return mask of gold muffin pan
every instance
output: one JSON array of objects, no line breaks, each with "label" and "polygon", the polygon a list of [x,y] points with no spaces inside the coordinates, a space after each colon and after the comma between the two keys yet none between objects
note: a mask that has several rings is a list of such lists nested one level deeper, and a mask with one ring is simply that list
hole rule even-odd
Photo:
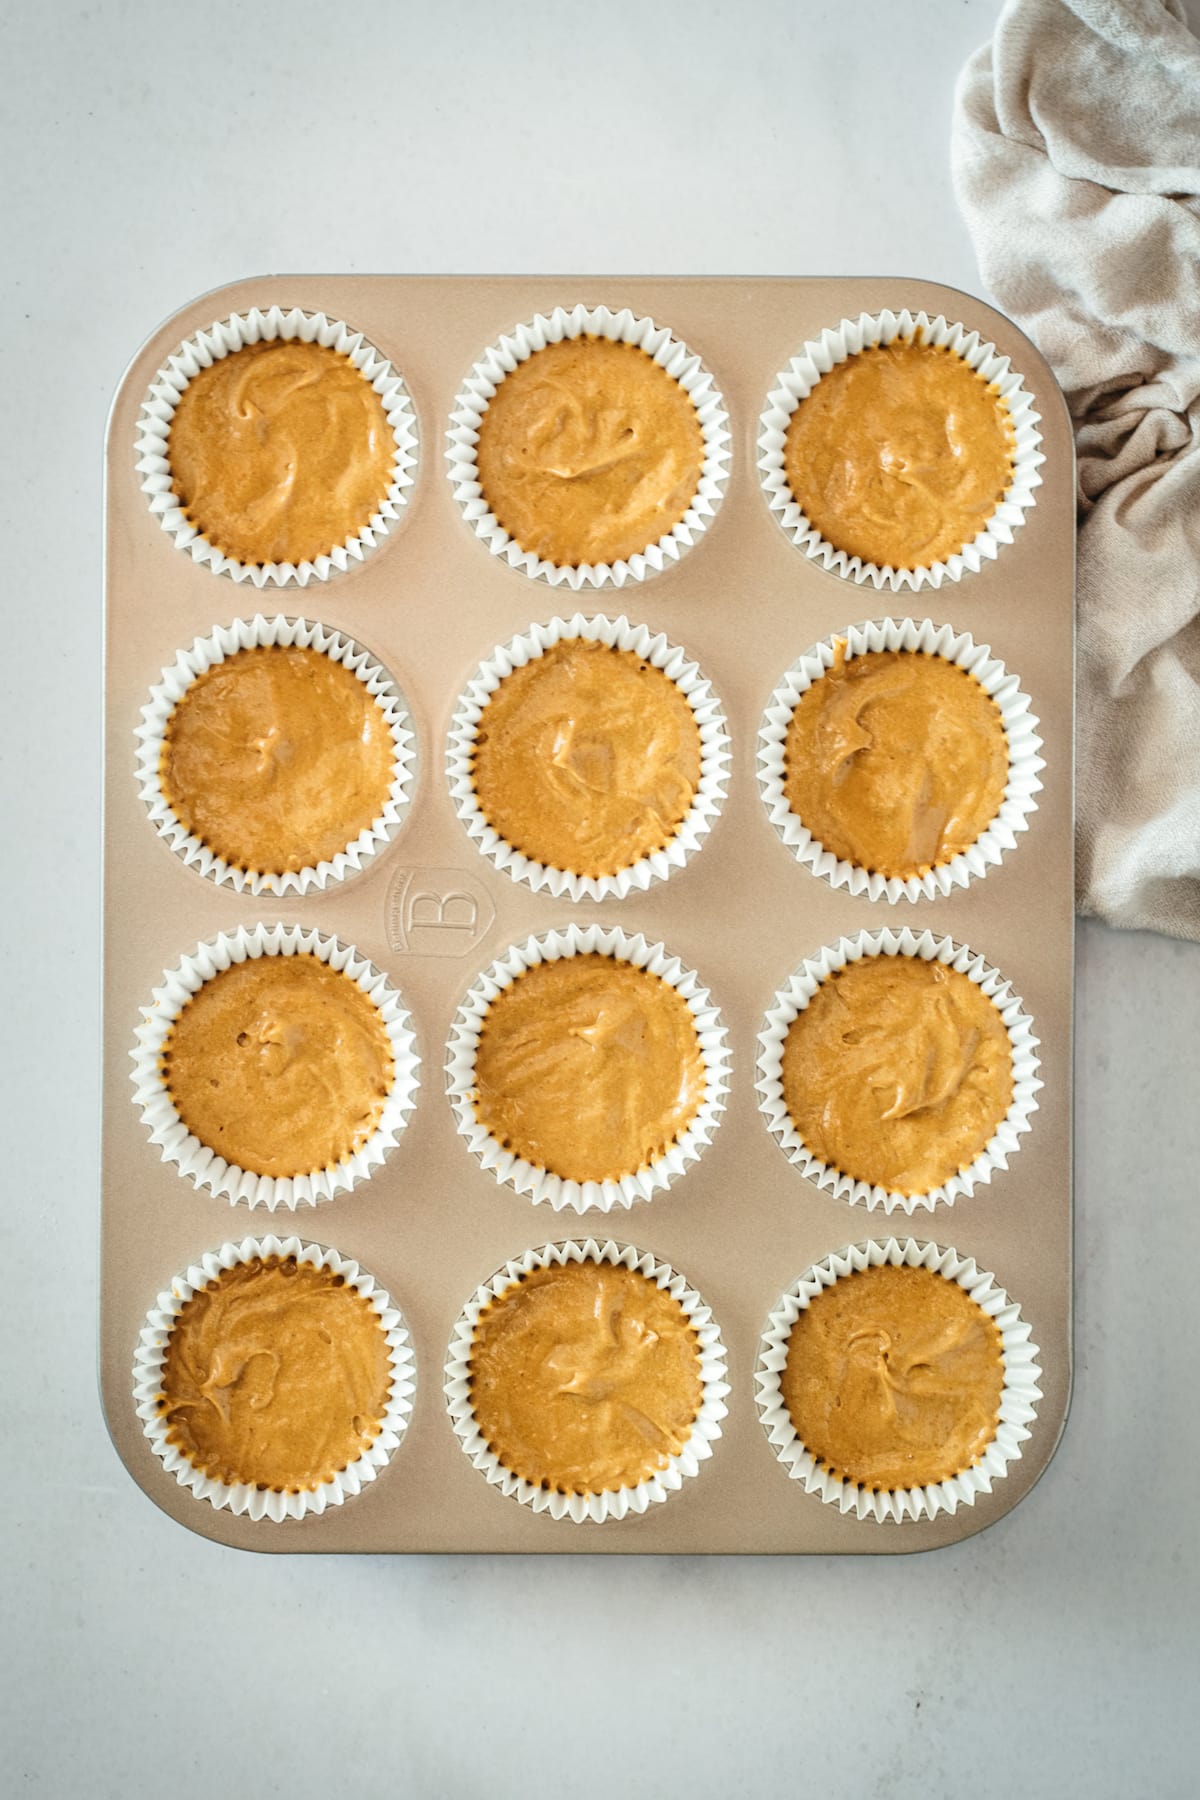
[{"label": "gold muffin pan", "polygon": [[[276,1551],[899,1553],[957,1542],[997,1520],[1029,1492],[1053,1454],[1067,1413],[1071,1376],[1071,1044],[1074,904],[1072,822],[1074,481],[1069,419],[1046,363],[1008,320],[970,296],[925,282],[876,279],[409,278],[304,276],[249,280],[207,295],[177,312],[134,357],[114,401],[107,439],[104,1057],[100,1378],[109,1431],[132,1476],[158,1506],[197,1533],[240,1547]],[[389,977],[412,1016],[422,1063],[416,1107],[398,1145],[362,1185],[322,1206],[270,1213],[198,1191],[150,1144],[132,1099],[130,1050],[150,990],[199,942],[261,921],[314,928],[353,946]],[[732,1043],[728,1108],[703,1157],[655,1198],[604,1214],[551,1210],[498,1183],[460,1137],[443,1076],[452,1021],[475,977],[513,943],[567,924],[614,926],[664,944],[711,991]],[[991,648],[1031,696],[1047,763],[1030,828],[987,876],[945,897],[893,904],[837,890],[798,864],[772,828],[755,780],[756,743],[764,710],[784,673],[810,645],[867,616],[945,622]],[[535,623],[576,612],[624,615],[684,648],[721,696],[733,745],[728,794],[710,835],[682,869],[626,899],[571,902],[514,883],[477,852],[457,815],[444,769],[454,707],[482,658]],[[753,1377],[767,1315],[806,1269],[848,1245],[892,1236],[936,1242],[977,1260],[1020,1306],[1040,1351],[1042,1401],[1019,1462],[970,1508],[898,1525],[844,1515],[787,1477],[758,1418]],[[1044,1083],[1029,1131],[1007,1169],[948,1208],[888,1215],[846,1203],[803,1177],[769,1135],[755,1091],[758,1034],[775,995],[802,960],[843,937],[883,927],[929,929],[979,953],[1010,982],[1034,1020]],[[722,393],[733,439],[728,488],[711,526],[679,561],[648,581],[575,592],[532,581],[481,545],[457,506],[443,457],[453,402],[474,362],[518,321],[579,303],[647,314],[701,357]],[[728,1353],[729,1413],[700,1475],[644,1514],[594,1525],[556,1519],[508,1500],[463,1457],[442,1392],[448,1345],[465,1302],[494,1269],[550,1241],[591,1238],[635,1245],[678,1270],[711,1308]],[[405,1441],[368,1490],[323,1514],[277,1524],[217,1510],[181,1487],[153,1453],[134,1407],[133,1357],[146,1314],[173,1276],[225,1242],[268,1233],[332,1246],[371,1273],[401,1310],[416,1352],[416,1400]],[[760,417],[778,371],[827,326],[889,307],[959,320],[1011,356],[1042,420],[1044,478],[1020,531],[983,570],[917,593],[860,587],[805,558],[771,517],[757,470]],[[359,875],[299,898],[240,895],[199,877],[157,837],[137,789],[134,731],[151,685],[193,638],[256,612],[302,615],[351,636],[383,664],[407,696],[417,737],[417,784],[405,824]],[[181,553],[150,510],[134,465],[138,411],[156,372],[187,336],[232,313],[277,304],[350,322],[400,371],[419,418],[420,458],[405,515],[364,563],[302,589],[238,585]]]}]

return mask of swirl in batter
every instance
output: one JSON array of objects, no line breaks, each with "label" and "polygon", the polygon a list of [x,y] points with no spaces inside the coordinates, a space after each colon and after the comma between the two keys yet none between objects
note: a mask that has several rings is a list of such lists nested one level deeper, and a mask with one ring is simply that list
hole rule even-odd
[{"label": "swirl in batter", "polygon": [[998,707],[972,674],[940,656],[906,652],[871,652],[847,659],[841,642],[832,667],[800,696],[786,734],[784,788],[790,808],[828,851],[858,867],[901,879],[922,875],[968,848],[997,816],[1008,779],[1008,742]]},{"label": "swirl in batter", "polygon": [[696,718],[685,696],[669,677],[633,653],[586,640],[564,640],[506,676],[489,699],[477,728],[472,766],[473,785],[481,812],[501,837],[519,851],[547,866],[588,876],[610,875],[665,847],[692,806],[700,778],[701,740]]},{"label": "swirl in batter", "polygon": [[501,1464],[528,1481],[559,1492],[592,1494],[637,1484],[663,1468],[687,1443],[703,1397],[696,1333],[679,1302],[638,1271],[594,1262],[534,1269],[501,1293],[479,1316],[470,1353],[471,1404],[481,1433]]},{"label": "swirl in batter", "polygon": [[970,1165],[987,1145],[1009,1109],[1013,1091],[1011,1042],[1000,1013],[980,987],[955,969],[913,956],[869,956],[829,975],[789,1027],[781,1056],[784,1105],[804,1143],[821,1161],[848,1176],[907,1196],[928,1193]]},{"label": "swirl in batter", "polygon": [[925,1268],[884,1264],[842,1278],[811,1300],[792,1328],[780,1387],[796,1433],[815,1459],[836,1476],[877,1492],[940,1482],[976,1464],[996,1435],[1004,1376],[1000,1333],[995,1323],[957,1282]]},{"label": "swirl in batter", "polygon": [[1015,439],[1009,414],[997,391],[952,350],[899,339],[890,345],[868,348],[835,365],[796,407],[785,433],[784,469],[791,492],[812,524],[833,547],[879,565],[902,569],[926,567],[961,551],[986,525],[1010,484]]},{"label": "swirl in batter", "polygon": [[476,1055],[474,1101],[476,1116],[494,1138],[533,1165],[575,1182],[617,1180],[656,1161],[692,1122],[704,1098],[705,1076],[698,1035],[690,1008],[679,992],[658,976],[604,954],[583,954],[534,965],[499,993],[483,1018]]},{"label": "swirl in batter", "polygon": [[279,341],[249,345],[202,369],[182,391],[171,422],[167,444],[173,491],[190,522],[222,553],[245,564],[300,563],[328,553],[362,531],[390,492],[396,440],[380,397],[346,355],[314,343]]},{"label": "swirl in batter", "polygon": [[391,791],[394,743],[384,713],[353,672],[316,649],[279,645],[244,649],[207,670],[182,695],[167,723],[159,769],[162,792],[183,826],[230,865],[259,872],[286,872],[316,865],[341,853],[380,817]]},{"label": "swirl in batter", "polygon": [[198,1468],[222,1482],[293,1492],[314,1488],[358,1459],[379,1434],[391,1381],[386,1339],[376,1310],[340,1277],[291,1257],[254,1258],[224,1271],[184,1305],[170,1332],[158,1409],[167,1422],[167,1440]]},{"label": "swirl in batter", "polygon": [[680,523],[696,494],[704,457],[703,435],[694,405],[684,388],[639,347],[592,336],[551,344],[533,354],[502,380],[481,418],[477,448],[479,478],[488,507],[521,549],[558,565],[610,563],[644,551]]},{"label": "swirl in batter", "polygon": [[339,1164],[360,1148],[377,1126],[394,1077],[391,1047],[379,1010],[352,979],[312,955],[251,957],[208,979],[181,1009],[166,1038],[162,1062],[162,1078],[184,1125],[203,1144],[242,1169],[273,1178],[296,1177]]}]

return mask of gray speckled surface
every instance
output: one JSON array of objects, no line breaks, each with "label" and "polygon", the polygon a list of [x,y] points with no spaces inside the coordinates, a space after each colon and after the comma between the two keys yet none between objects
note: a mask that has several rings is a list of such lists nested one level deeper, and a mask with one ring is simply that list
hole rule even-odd
[{"label": "gray speckled surface", "polygon": [[873,1562],[288,1560],[238,1556],[179,1531],[133,1488],[107,1442],[94,1390],[100,453],[105,407],[127,356],[158,319],[199,289],[270,267],[914,273],[972,288],[977,277],[950,195],[945,148],[952,76],[993,18],[991,5],[928,0],[902,18],[883,1],[660,8],[620,3],[569,24],[549,5],[319,8],[297,0],[288,13],[20,4],[5,0],[5,282],[0,299],[0,472],[6,545],[3,798],[8,867],[3,1085],[10,1152],[0,1223],[8,1280],[0,1315],[5,1451],[0,1589],[8,1679],[0,1696],[0,1793],[129,1800],[153,1792],[318,1795],[374,1769],[387,1790],[420,1796],[518,1793],[534,1786],[703,1796],[820,1787],[887,1799],[958,1794],[1189,1796],[1194,1790],[1197,1579],[1195,1541],[1197,1312],[1187,1233],[1194,1216],[1200,1050],[1200,948],[1083,926],[1078,953],[1077,1393],[1063,1448],[1036,1492],[988,1534],[931,1557]]}]

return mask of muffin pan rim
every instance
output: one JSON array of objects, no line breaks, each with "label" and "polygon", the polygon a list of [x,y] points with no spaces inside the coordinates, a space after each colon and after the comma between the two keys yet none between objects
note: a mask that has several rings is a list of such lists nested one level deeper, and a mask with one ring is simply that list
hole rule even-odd
[{"label": "muffin pan rim", "polygon": [[[232,286],[180,310],[136,358],[112,411],[107,497],[109,512],[108,582],[110,594],[103,1378],[110,1429],[133,1474],[158,1504],[191,1529],[244,1547],[279,1548],[248,1522],[195,1516],[209,1510],[192,1507],[186,1496],[177,1501],[146,1463],[151,1459],[130,1439],[113,1369],[113,1327],[127,1313],[126,1289],[117,1274],[135,1212],[121,1209],[120,1185],[131,1177],[148,1189],[142,1209],[166,1202],[161,1223],[173,1243],[202,1221],[203,1204],[172,1208],[165,1189],[130,1148],[112,1083],[119,1082],[132,994],[123,971],[133,968],[137,999],[148,985],[147,968],[165,967],[179,942],[194,942],[207,929],[228,923],[229,896],[196,897],[196,928],[178,933],[170,950],[148,943],[141,956],[127,934],[128,924],[154,925],[148,906],[161,900],[170,905],[177,888],[182,909],[185,873],[174,877],[165,858],[160,871],[145,863],[145,905],[123,877],[118,859],[136,840],[129,834],[133,795],[123,802],[116,786],[127,781],[127,753],[119,747],[127,703],[126,656],[120,635],[129,573],[139,566],[145,580],[164,575],[161,617],[181,606],[181,641],[212,617],[197,624],[187,598],[192,577],[187,557],[172,560],[184,572],[174,577],[147,535],[152,522],[139,495],[142,524],[129,503],[121,447],[131,426],[138,388],[189,327],[200,328],[221,307],[265,304],[283,291],[328,314],[369,321],[373,339],[395,362],[399,353],[427,438],[431,414],[441,411],[440,393],[450,391],[472,343],[485,342],[504,318],[527,316],[559,293],[627,297],[639,313],[670,320],[687,342],[704,346],[705,362],[719,373],[735,426],[746,424],[774,369],[783,365],[789,335],[793,342],[806,331],[780,333],[779,322],[785,313],[804,321],[809,335],[819,329],[821,319],[851,314],[858,309],[919,305],[986,325],[986,335],[1012,356],[1027,378],[1033,377],[1046,438],[1046,486],[1039,492],[1039,506],[999,562],[983,570],[972,584],[969,610],[960,598],[953,602],[955,622],[989,638],[1006,662],[1020,668],[1029,658],[1011,647],[1030,628],[1032,598],[1045,605],[1047,677],[1039,688],[1050,766],[1046,808],[1035,817],[1020,863],[1020,879],[1007,866],[992,872],[993,881],[973,884],[978,894],[954,895],[940,903],[938,924],[983,944],[991,961],[1014,976],[1045,1026],[1047,1022],[1046,981],[1051,982],[1048,1039],[1055,1077],[1038,1143],[1061,1145],[1051,1177],[1056,1188],[1037,1223],[1026,1212],[1024,1175],[1008,1186],[1015,1208],[1008,1229],[1034,1229],[1055,1277],[1034,1285],[1054,1292],[1047,1400],[1031,1447],[1016,1478],[1005,1484],[996,1504],[982,1501],[970,1518],[911,1525],[892,1549],[926,1548],[971,1536],[1023,1498],[1052,1455],[1069,1399],[1070,689],[1063,688],[1063,675],[1070,679],[1068,599],[1071,567],[1070,425],[1049,373],[1029,341],[985,303],[934,284],[883,279],[510,277],[509,278],[329,277],[329,276],[262,278]],[[745,665],[729,691],[731,665],[743,651],[720,626],[719,612],[693,607],[691,600],[717,588],[731,567],[730,552],[748,531],[758,560],[768,574],[769,609],[781,621],[785,610],[785,589],[795,592],[786,605],[798,623],[793,646],[844,623],[845,608],[822,569],[793,556],[781,534],[779,554],[771,553],[753,513],[768,525],[752,460],[741,448],[716,528],[690,557],[670,571],[670,579],[655,588],[649,623],[685,645],[715,674],[733,716],[736,759],[731,804],[705,858],[700,859],[663,911],[663,884],[622,914],[623,926],[634,916],[647,935],[660,936],[684,951],[695,967],[708,969],[694,912],[717,901],[714,929],[727,929],[732,910],[722,891],[744,837],[752,837],[746,798],[759,809],[752,773],[747,787],[749,715],[755,712],[745,687]],[[574,1548],[536,1530],[536,1519],[493,1533],[446,1469],[427,1418],[420,1420],[421,1458],[405,1458],[404,1480],[388,1482],[386,1503],[328,1514],[320,1527],[304,1524],[287,1533],[288,1549],[323,1550],[520,1548],[559,1551]],[[761,1507],[739,1514],[740,1528],[733,1534],[729,1470],[745,1461],[745,1482],[762,1468],[735,1415],[728,1449],[702,1493],[683,1498],[671,1510],[666,1532],[649,1515],[619,1534],[625,1541],[613,1548],[635,1552],[710,1549],[875,1552],[886,1547],[864,1541],[861,1529],[840,1527],[837,1517],[816,1523],[772,1503],[764,1489]],[[420,581],[421,545],[434,533],[434,516],[460,524],[423,480],[389,559],[374,557],[353,571],[353,584],[331,586],[321,614],[332,624],[376,644],[382,661],[397,672],[412,701],[423,743],[431,735],[419,678],[407,654],[397,651],[394,629],[390,637],[367,617],[377,620],[385,616],[375,609],[385,585],[412,590],[408,575],[414,555]],[[727,1135],[714,1148],[715,1161],[700,1164],[686,1217],[681,1203],[656,1215],[654,1236],[673,1264],[691,1269],[727,1323],[731,1294],[762,1260],[749,1240],[735,1241],[728,1248],[733,1260],[723,1274],[708,1251],[708,1274],[691,1243],[711,1243],[712,1187],[729,1176],[734,1145]],[[397,968],[387,949],[387,939],[379,926],[361,933],[356,925],[346,928],[352,912],[377,902],[403,856],[417,847],[411,838],[403,852],[392,847],[387,870],[368,870],[361,879],[347,884],[328,911],[328,895],[281,909],[300,919],[317,918],[357,941],[378,967]],[[992,1217],[975,1205],[955,1232],[975,1249],[981,1244],[1009,1290],[1032,1295],[1027,1277],[1018,1279],[1014,1266],[1022,1263],[1020,1244],[997,1250],[998,1235]],[[377,1188],[364,1189],[339,1231],[380,1244],[381,1210],[387,1196],[398,1193],[396,1168],[382,1172]],[[789,904],[795,903],[799,917],[792,936],[797,951],[838,934],[830,929],[831,907],[793,885],[787,888]],[[511,1238],[515,1213],[485,1204],[477,1186],[463,1198],[470,1231],[479,1231],[481,1243]],[[529,620],[529,601],[504,600],[504,574],[489,585],[482,568],[478,579],[497,608],[497,625],[486,633],[471,627],[481,647],[494,643],[520,622],[511,616],[518,610]],[[496,903],[495,931],[503,940],[517,938],[538,918],[537,908],[512,904],[493,882],[476,882]],[[1020,933],[1025,918],[1040,918],[1062,974],[1050,977],[1043,965],[1034,979],[1024,973],[1027,958]],[[418,1466],[429,1456],[437,1477],[445,1481],[457,1523],[448,1530],[428,1512],[428,1484]],[[1010,624],[993,637],[991,626],[979,631],[980,616],[993,616],[992,595],[1015,588]],[[439,966],[418,960],[405,965],[414,972],[417,1016],[425,1036],[430,1010],[428,981],[423,1001],[420,990],[427,973]],[[753,632],[759,668],[781,668],[789,661]],[[428,860],[448,863],[457,860],[441,827],[433,836]],[[396,1292],[405,1291],[405,1279],[394,1273],[395,1251],[373,1252]],[[433,820],[433,786],[426,781],[421,799],[421,830]],[[444,528],[447,554],[468,580],[466,555],[453,550],[453,534]],[[865,900],[842,905],[841,918],[863,920]],[[781,898],[786,891],[782,873],[771,874],[766,891]],[[428,1351],[428,1324],[418,1306],[417,1341]],[[831,1220],[827,1200],[800,1212]],[[1035,540],[1046,567],[1030,581]],[[421,1157],[433,1147],[427,1128],[418,1153],[415,1137],[409,1147]],[[753,953],[739,978],[742,982],[764,979],[753,974]],[[711,973],[725,999],[729,973],[721,978],[714,962]],[[446,386],[434,386],[430,371],[440,367]],[[430,1120],[428,1101],[418,1110],[417,1121]],[[749,1157],[757,1175],[766,1175],[760,1158]],[[1006,923],[1002,901],[1012,903],[1012,924]],[[730,1343],[735,1364],[744,1351],[737,1342]],[[797,1214],[796,1228],[803,1239],[809,1231]],[[684,625],[683,600],[689,600],[686,616],[701,623]],[[755,355],[762,353],[759,370],[748,376]],[[487,960],[482,944],[474,959],[476,966]],[[173,644],[165,643],[156,661],[164,661]],[[756,855],[770,838],[759,831]],[[789,558],[797,574],[789,577],[784,561]],[[400,1508],[400,1488],[412,1505]],[[986,931],[970,921],[987,917]],[[747,1029],[733,1017],[736,1036]],[[763,916],[764,929],[774,929],[774,920]],[[402,1243],[413,1240],[410,1231],[401,1234]],[[742,1002],[732,995],[735,1016]],[[807,618],[818,628],[803,630]],[[1020,955],[1004,946],[1017,943]]]}]

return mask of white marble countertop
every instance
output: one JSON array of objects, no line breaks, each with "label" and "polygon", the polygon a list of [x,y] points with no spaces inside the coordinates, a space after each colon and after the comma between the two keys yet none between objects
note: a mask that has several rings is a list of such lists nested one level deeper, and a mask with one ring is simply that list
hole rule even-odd
[{"label": "white marble countertop", "polygon": [[859,1795],[1185,1796],[1195,1792],[1197,1302],[1186,1248],[1196,1209],[1200,948],[1083,926],[1078,955],[1078,1305],[1076,1399],[1061,1452],[1029,1500],[985,1535],[927,1558],[881,1560],[304,1560],[244,1557],[182,1532],[139,1494],[109,1447],[95,1391],[101,440],[107,404],[127,357],[158,320],[200,289],[269,269],[911,273],[978,288],[946,169],[951,81],[994,18],[989,1],[769,0],[648,7],[621,0],[580,15],[542,3],[189,8],[2,2],[8,76],[0,122],[5,173],[0,462],[5,539],[4,826],[8,857],[3,1086],[11,1151],[0,1220],[7,1278],[0,1316],[5,1452],[0,1498],[0,1608],[8,1678],[0,1695],[0,1793],[65,1800],[231,1792],[316,1796],[367,1778],[409,1796],[513,1795],[533,1789],[707,1796],[821,1789]]}]

